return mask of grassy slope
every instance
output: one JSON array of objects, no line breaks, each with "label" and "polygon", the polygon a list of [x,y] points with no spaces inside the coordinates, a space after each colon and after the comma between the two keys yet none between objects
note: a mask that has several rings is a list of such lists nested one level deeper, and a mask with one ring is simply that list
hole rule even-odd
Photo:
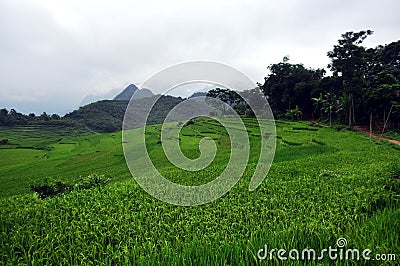
[{"label": "grassy slope", "polygon": [[[400,212],[399,203],[399,180],[388,177],[388,170],[394,165],[400,165],[399,151],[392,146],[378,141],[370,143],[368,137],[351,131],[336,132],[325,128],[310,128],[304,123],[277,122],[278,145],[274,163],[267,178],[255,192],[248,192],[248,184],[256,159],[254,155],[245,175],[229,193],[212,203],[196,207],[178,207],[158,201],[145,192],[131,179],[122,155],[120,134],[101,134],[76,137],[65,137],[48,145],[55,148],[50,151],[27,149],[0,149],[1,214],[0,261],[11,263],[29,262],[56,264],[90,262],[95,263],[138,263],[151,265],[156,263],[189,264],[257,264],[256,252],[266,244],[271,248],[311,248],[320,249],[333,246],[337,238],[344,237],[348,240],[350,248],[370,249],[377,253],[399,253]],[[229,146],[223,128],[201,121],[186,128],[181,137],[184,143],[197,143],[200,136],[216,132],[220,150],[215,162],[207,169],[193,175],[172,168],[160,154],[161,148],[153,134],[148,137],[151,156],[159,161],[159,170],[172,180],[185,184],[206,182],[222,170]],[[41,201],[27,191],[30,182],[48,177],[73,179],[92,172],[108,174],[120,180],[101,189],[76,191],[62,197]],[[257,151],[257,131],[251,129],[252,150]],[[193,156],[198,152],[183,144],[183,151]],[[7,134],[7,130],[2,129],[0,138]],[[157,132],[158,126],[152,126],[151,130]],[[253,121],[248,119],[246,123],[250,127]]]},{"label": "grassy slope", "polygon": [[[392,130],[394,131],[389,131],[384,133],[384,136],[390,138],[397,140],[399,140],[400,142],[400,131],[396,130],[398,131],[396,131]],[[380,133],[379,131],[378,134]]]},{"label": "grassy slope", "polygon": [[121,146],[121,134],[100,134],[71,137],[71,133],[62,131],[58,128],[48,128],[34,127],[31,130],[27,131],[22,128],[16,129],[4,128],[0,128],[0,139],[9,139],[11,145],[6,145],[0,146],[0,171],[1,175],[0,182],[0,197],[6,197],[18,194],[23,194],[29,192],[29,185],[35,183],[41,183],[47,178],[65,180],[72,180],[76,179],[80,176],[85,176],[91,173],[99,173],[108,175],[119,178],[125,178],[130,176],[128,169],[126,166]]}]

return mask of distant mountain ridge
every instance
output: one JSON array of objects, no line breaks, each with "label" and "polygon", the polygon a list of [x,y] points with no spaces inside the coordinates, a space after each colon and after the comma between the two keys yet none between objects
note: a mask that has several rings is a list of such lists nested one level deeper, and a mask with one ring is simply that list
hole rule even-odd
[{"label": "distant mountain ridge", "polygon": [[129,101],[132,96],[138,89],[136,85],[132,84],[131,84],[127,87],[121,92],[112,99],[115,100],[127,100]]},{"label": "distant mountain ridge", "polygon": [[[0,126],[29,125],[56,126],[67,128],[72,128],[82,130],[89,130],[102,133],[109,132],[115,132],[122,129],[122,124],[126,109],[130,100],[134,96],[131,103],[133,112],[140,112],[148,106],[153,103],[154,97],[160,97],[152,109],[147,120],[147,124],[158,124],[162,123],[167,115],[177,104],[181,103],[185,99],[168,95],[154,95],[149,89],[139,89],[133,84],[131,84],[111,100],[101,100],[84,105],[68,113],[64,117],[54,114],[50,116],[45,113],[39,116],[31,115],[26,115],[16,112],[13,108],[10,112],[5,109],[0,109]],[[199,92],[190,97],[203,96],[206,92]],[[134,128],[137,121],[131,121],[133,124],[128,126]],[[196,107],[192,105],[192,108],[201,108],[201,106]],[[193,102],[194,105],[197,103]]]},{"label": "distant mountain ridge", "polygon": [[[103,100],[84,106],[65,115],[64,118],[78,122],[97,132],[114,132],[122,129],[122,124],[126,109],[129,102],[128,100]],[[148,124],[158,124],[162,123],[167,115],[173,107],[183,101],[182,99],[170,96],[161,96],[159,100],[154,106],[148,118]],[[138,98],[136,98],[131,102],[133,110],[137,109],[139,111],[150,104],[154,100],[150,97]]]},{"label": "distant mountain ridge", "polygon": [[114,98],[115,96],[116,95],[121,92],[121,89],[114,88],[114,89],[105,93],[95,94],[90,94],[86,95],[79,105],[79,107],[80,107],[99,101],[106,100],[110,100]]},{"label": "distant mountain ridge", "polygon": [[149,90],[144,88],[142,89],[138,89],[136,85],[132,84],[131,84],[127,87],[120,93],[116,96],[115,96],[113,100],[122,101],[129,101],[134,94],[135,94],[135,99],[140,99],[154,96],[154,94]]},{"label": "distant mountain ridge", "polygon": [[207,96],[208,92],[204,92],[200,91],[201,92],[196,92],[192,94],[192,95],[188,97],[188,99],[198,97],[203,97]]}]

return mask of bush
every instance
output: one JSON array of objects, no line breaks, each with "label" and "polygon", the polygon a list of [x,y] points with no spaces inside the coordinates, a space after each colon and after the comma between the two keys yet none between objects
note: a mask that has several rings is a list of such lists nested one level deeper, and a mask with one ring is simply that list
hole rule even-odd
[{"label": "bush", "polygon": [[41,184],[31,185],[31,190],[37,193],[38,193],[38,198],[40,199],[44,199],[48,197],[59,196],[66,194],[72,191],[72,186],[59,181],[53,184],[49,184],[48,180],[46,180],[45,184]]},{"label": "bush", "polygon": [[245,112],[245,117],[248,118],[254,118],[255,116],[255,115],[252,109],[248,108],[250,109],[246,109]]},{"label": "bush", "polygon": [[388,177],[390,178],[399,179],[400,179],[400,166],[398,165],[394,165],[390,168],[389,173]]},{"label": "bush", "polygon": [[298,106],[296,104],[296,108],[294,109],[292,109],[288,110],[284,116],[286,119],[291,120],[298,120],[302,119],[302,113]]},{"label": "bush", "polygon": [[32,191],[38,193],[38,199],[45,199],[49,197],[60,196],[67,194],[75,190],[89,189],[95,187],[100,187],[105,185],[109,182],[110,178],[108,178],[103,175],[92,174],[84,178],[81,178],[77,183],[71,184],[64,183],[60,181],[53,182],[49,182],[47,179],[44,184],[39,184],[31,185],[30,187]]},{"label": "bush", "polygon": [[84,178],[81,178],[79,182],[78,182],[74,185],[74,189],[89,189],[93,187],[100,187],[105,185],[109,182],[110,178],[106,178],[104,175],[100,175],[92,174]]}]

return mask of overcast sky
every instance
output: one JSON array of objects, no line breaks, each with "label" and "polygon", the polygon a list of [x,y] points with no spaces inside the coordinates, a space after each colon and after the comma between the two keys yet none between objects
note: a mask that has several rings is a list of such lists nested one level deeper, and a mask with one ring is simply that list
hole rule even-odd
[{"label": "overcast sky", "polygon": [[389,43],[400,39],[400,1],[396,0],[290,1],[285,0],[275,1],[207,1],[172,1],[130,0],[126,1],[72,0],[59,1],[53,0],[0,0],[0,107],[14,108],[22,113],[41,112],[64,114],[77,107],[85,96],[92,94],[104,94],[121,90],[129,84],[143,82],[156,72],[171,65],[192,60],[210,60],[227,64],[245,73],[255,81],[262,81],[267,72],[267,66],[281,61],[284,56],[289,55],[291,63],[303,63],[306,67],[319,68],[326,67],[329,61],[326,55],[343,32],[370,29],[376,32],[363,43],[368,47]]}]

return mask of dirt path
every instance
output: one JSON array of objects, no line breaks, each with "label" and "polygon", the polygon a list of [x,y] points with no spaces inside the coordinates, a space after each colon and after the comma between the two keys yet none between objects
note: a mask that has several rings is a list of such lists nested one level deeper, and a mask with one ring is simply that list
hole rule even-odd
[{"label": "dirt path", "polygon": [[358,126],[353,126],[352,128],[357,131],[361,132],[371,137],[376,139],[385,140],[395,144],[400,145],[400,141],[381,136],[370,132],[366,129],[362,127]]},{"label": "dirt path", "polygon": [[[400,146],[400,141],[381,136],[373,133],[371,133],[365,128],[358,126],[354,126],[351,128],[357,131],[365,134],[375,139],[384,140],[395,144]],[[330,127],[327,125],[325,125],[315,121],[307,121],[310,123],[316,124],[323,127]]]}]

